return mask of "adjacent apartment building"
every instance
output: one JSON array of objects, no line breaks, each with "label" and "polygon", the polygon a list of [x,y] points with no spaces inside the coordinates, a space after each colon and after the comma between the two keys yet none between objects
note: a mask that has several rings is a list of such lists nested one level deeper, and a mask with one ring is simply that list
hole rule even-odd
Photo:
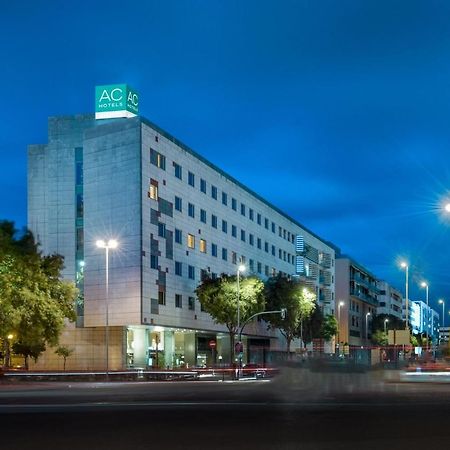
[{"label": "adjacent apartment building", "polygon": [[369,346],[371,337],[371,322],[373,317],[377,310],[380,291],[377,285],[376,277],[366,269],[348,256],[342,255],[337,257],[336,262],[336,300],[337,316],[339,328],[339,344],[353,346]]},{"label": "adjacent apartment building", "polygon": [[400,320],[403,320],[403,304],[404,302],[403,297],[400,291],[389,284],[386,281],[380,280],[376,282],[379,290],[377,297],[378,301],[377,314],[391,315],[395,317]]},{"label": "adjacent apartment building", "polygon": [[[75,281],[80,291],[76,325],[69,325],[62,336],[62,342],[76,350],[67,363],[74,369],[102,369],[107,365],[112,369],[153,366],[180,367],[218,363],[229,359],[229,344],[226,329],[204,312],[193,292],[206,273],[213,278],[223,273],[235,274],[239,263],[246,265],[246,274],[254,274],[263,279],[279,273],[299,277],[317,294],[320,306],[328,313],[334,313],[335,250],[328,243],[172,136],[146,119],[137,115],[137,97],[132,97],[134,109],[120,104],[119,95],[128,96],[128,86],[121,85],[97,88],[97,118],[92,114],[48,118],[48,144],[30,146],[28,152],[28,224],[45,254],[56,252],[65,257],[64,277]],[[265,322],[256,322],[246,328],[244,339],[244,361],[264,361],[268,350],[283,349],[280,333],[268,331]],[[117,239],[117,248],[108,250],[108,290],[105,283],[106,273],[105,249],[95,246],[98,239]],[[38,364],[57,369],[59,362],[54,354],[48,350]],[[365,331],[359,325],[350,327],[352,340]],[[360,305],[373,305],[358,297],[356,288],[353,299]],[[109,332],[109,357],[105,351],[106,327]]]}]

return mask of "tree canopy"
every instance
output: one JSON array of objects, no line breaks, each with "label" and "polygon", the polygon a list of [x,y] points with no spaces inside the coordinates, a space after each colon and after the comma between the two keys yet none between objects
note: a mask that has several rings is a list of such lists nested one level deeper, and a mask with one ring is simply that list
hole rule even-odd
[{"label": "tree canopy", "polygon": [[75,320],[74,302],[76,297],[77,290],[72,282],[62,281],[60,278],[63,267],[63,258],[59,255],[42,256],[31,232],[26,231],[19,237],[13,223],[8,221],[0,221],[0,338],[8,355],[10,343],[16,343],[15,349],[20,351],[25,357],[30,356],[36,358],[44,350],[46,345],[56,345],[66,319]]},{"label": "tree canopy", "polygon": [[290,345],[292,340],[298,333],[299,328],[312,314],[316,306],[315,299],[317,297],[299,282],[281,275],[269,278],[265,283],[266,310],[280,310],[285,307],[287,311],[285,320],[278,314],[274,314],[267,316],[267,320],[272,327],[279,329],[286,339],[287,352],[290,353]]},{"label": "tree canopy", "polygon": [[[237,276],[222,274],[219,278],[213,279],[208,277],[203,280],[196,289],[196,294],[204,310],[209,313],[215,322],[226,326],[230,335],[230,350],[232,358],[234,350],[234,336],[238,331],[237,309],[238,299],[238,289]],[[254,314],[264,310],[264,283],[258,278],[253,276],[245,277],[240,276],[239,289],[239,299],[240,321],[241,325],[250,317]]]}]

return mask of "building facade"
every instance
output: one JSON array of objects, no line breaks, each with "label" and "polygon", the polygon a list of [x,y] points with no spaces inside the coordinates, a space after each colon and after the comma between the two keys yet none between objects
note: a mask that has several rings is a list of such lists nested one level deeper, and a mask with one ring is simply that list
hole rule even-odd
[{"label": "building facade", "polygon": [[[325,312],[334,312],[334,249],[327,243],[166,132],[142,117],[96,120],[92,114],[49,118],[49,144],[29,146],[28,187],[28,225],[35,235],[44,254],[56,252],[65,257],[64,277],[75,281],[80,291],[76,326],[67,326],[61,341],[74,348],[75,353],[68,362],[73,368],[100,369],[106,366],[105,345],[105,326],[109,331],[109,364],[111,368],[158,366],[181,367],[214,364],[229,360],[229,339],[225,327],[217,324],[201,307],[193,292],[205,275],[215,277],[223,273],[235,274],[239,263],[246,265],[246,274],[253,274],[263,279],[279,273],[300,277],[318,296],[319,303]],[[265,322],[256,322],[247,326],[244,338],[244,361],[261,361],[267,348],[275,350],[284,348],[279,333],[267,330]],[[108,290],[106,284],[106,251],[95,246],[98,239],[117,239],[118,247],[109,251]],[[59,363],[50,351],[41,358],[41,366],[57,367]]]},{"label": "building facade", "polygon": [[346,256],[338,256],[336,259],[336,314],[338,322],[339,332],[339,341],[340,345],[359,346],[366,346],[370,345],[371,333],[371,324],[373,316],[377,312],[378,302],[377,297],[380,292],[377,286],[376,278],[366,269],[355,261]]},{"label": "building facade", "polygon": [[439,323],[440,325],[439,313],[430,307],[423,301],[412,301],[412,313],[410,319],[410,324],[413,334],[424,334],[430,336],[433,343],[437,343],[439,338]]},{"label": "building facade", "polygon": [[379,290],[377,297],[378,302],[377,313],[378,314],[392,315],[400,320],[403,320],[403,305],[404,301],[401,292],[390,285],[385,281],[380,280],[376,282]]}]

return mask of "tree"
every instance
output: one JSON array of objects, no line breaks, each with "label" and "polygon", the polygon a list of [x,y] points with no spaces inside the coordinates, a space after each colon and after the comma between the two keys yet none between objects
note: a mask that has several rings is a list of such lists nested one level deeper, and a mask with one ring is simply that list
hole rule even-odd
[{"label": "tree", "polygon": [[286,319],[282,319],[280,315],[276,314],[269,315],[267,319],[271,327],[278,328],[286,340],[286,349],[288,356],[290,352],[290,346],[292,339],[298,334],[299,326],[302,338],[302,324],[311,316],[316,306],[315,299],[315,295],[309,291],[299,282],[281,275],[276,276],[268,279],[265,286],[266,306],[266,310],[280,310],[285,307],[287,311]]},{"label": "tree", "polygon": [[317,338],[321,338],[321,331],[324,320],[323,312],[320,307],[316,304],[314,309],[311,315],[308,319],[304,321],[303,326],[303,340],[306,344],[311,342]]},{"label": "tree", "polygon": [[324,318],[321,328],[320,332],[321,338],[322,338],[327,341],[329,341],[337,334],[338,330],[338,323],[336,318],[332,315],[326,315]]},{"label": "tree", "polygon": [[59,255],[44,256],[39,252],[31,232],[25,231],[19,238],[13,223],[6,221],[0,221],[0,338],[3,342],[4,352],[6,356],[5,366],[9,366],[10,340],[8,336],[13,336],[18,348],[25,353],[21,353],[27,358],[31,355],[35,360],[45,349],[46,345],[56,345],[66,319],[71,321],[75,320],[74,302],[76,297],[77,291],[73,283],[60,280],[63,267],[63,258]]},{"label": "tree", "polygon": [[41,353],[45,351],[46,347],[44,342],[39,342],[37,341],[32,344],[25,344],[19,341],[13,344],[12,347],[13,352],[18,355],[22,355],[24,358],[24,364],[26,369],[29,370],[29,356],[36,362]]},{"label": "tree", "polygon": [[66,359],[72,355],[74,351],[75,350],[64,346],[57,346],[59,347],[55,350],[55,354],[62,357],[63,359],[63,369],[65,372],[66,366]]},{"label": "tree", "polygon": [[372,333],[372,335],[371,339],[374,344],[380,346],[384,346],[388,345],[388,337],[386,333],[383,332],[385,331],[380,330],[376,330],[376,331]]},{"label": "tree", "polygon": [[[237,327],[237,313],[238,297],[237,276],[232,276],[223,274],[218,278],[214,279],[207,277],[200,283],[195,292],[204,310],[209,313],[215,322],[226,326],[230,336],[230,364],[233,360],[234,348],[234,340],[235,334],[239,331]],[[241,325],[250,317],[254,314],[264,310],[264,285],[260,279],[254,276],[246,277],[240,276],[239,291],[239,299],[240,321]]]}]

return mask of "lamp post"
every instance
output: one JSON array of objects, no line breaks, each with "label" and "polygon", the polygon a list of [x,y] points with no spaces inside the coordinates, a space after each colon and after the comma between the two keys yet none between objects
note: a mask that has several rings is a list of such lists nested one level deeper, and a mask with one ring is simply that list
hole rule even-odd
[{"label": "lamp post", "polygon": [[106,319],[105,333],[106,361],[106,378],[108,381],[109,375],[109,250],[117,248],[118,243],[115,239],[110,239],[107,243],[103,240],[96,240],[96,247],[105,249],[105,287]]},{"label": "lamp post", "polygon": [[424,280],[421,284],[421,287],[426,289],[426,303],[427,307],[426,314],[426,326],[427,346],[427,351],[429,351],[429,286]]},{"label": "lamp post", "polygon": [[409,290],[409,267],[407,263],[405,262],[400,263],[401,267],[405,269],[405,297],[406,317],[406,328],[408,331],[409,311],[409,302],[408,298]]},{"label": "lamp post", "polygon": [[[240,264],[237,269],[237,321],[238,339],[240,335],[239,331],[240,327],[240,274],[241,272],[245,272],[246,268],[243,264]],[[242,348],[239,348],[238,363],[238,377],[239,379],[241,368],[241,349]],[[238,341],[239,346],[240,347],[240,342]]]},{"label": "lamp post", "polygon": [[389,321],[389,319],[387,318],[385,319],[384,320],[384,333],[387,334],[387,324]]},{"label": "lamp post", "polygon": [[444,312],[445,306],[445,301],[442,299],[441,299],[437,302],[440,304],[442,304],[442,327],[446,326],[445,325],[445,310]]},{"label": "lamp post", "polygon": [[339,301],[338,306],[338,347],[340,350],[340,325],[341,327],[340,318],[340,308],[345,305],[344,301]]},{"label": "lamp post", "polygon": [[366,314],[366,342],[368,339],[368,319],[371,314],[372,313],[368,312]]}]

